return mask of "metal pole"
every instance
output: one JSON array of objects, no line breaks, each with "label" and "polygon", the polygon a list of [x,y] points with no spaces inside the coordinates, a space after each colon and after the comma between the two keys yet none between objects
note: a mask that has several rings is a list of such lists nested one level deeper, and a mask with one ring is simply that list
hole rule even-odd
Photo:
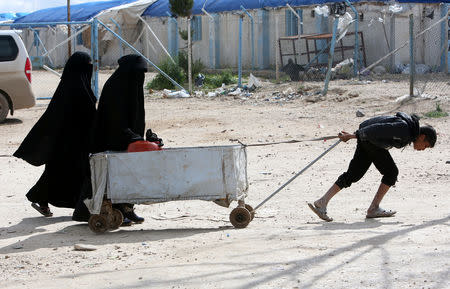
[{"label": "metal pole", "polygon": [[[139,18],[145,26],[152,34],[165,53],[166,53],[173,63],[175,64],[175,62],[170,54],[166,49],[154,32],[150,26],[142,17],[138,15]],[[188,32],[190,31],[189,29]]]},{"label": "metal pole", "polygon": [[335,147],[342,141],[340,140],[339,140],[336,142],[330,147],[304,168],[294,176],[285,183],[268,197],[262,202],[256,206],[253,210],[254,211],[255,211],[270,199],[285,187],[289,184],[296,178],[300,175],[330,151]]},{"label": "metal pole", "polygon": [[100,96],[99,94],[98,75],[99,67],[99,63],[98,42],[98,26],[99,20],[95,17],[92,22],[92,38],[91,44],[93,63],[93,67],[94,71],[93,76],[93,84],[94,88],[93,91],[95,96],[96,96],[98,100]]},{"label": "metal pole", "polygon": [[[67,21],[70,22],[70,0],[67,0]],[[71,42],[69,39],[68,46],[68,57],[70,57],[72,53],[71,52]],[[70,40],[71,32],[71,26],[72,25],[68,24],[68,37]]]},{"label": "metal pole", "polygon": [[207,12],[203,7],[201,10],[206,15],[209,17],[209,65],[211,69],[214,69],[215,67],[214,58],[215,60],[214,53],[214,17]]},{"label": "metal pole", "polygon": [[[47,57],[49,59],[50,65],[54,66],[53,62],[48,53],[47,49],[46,49],[44,44],[39,36],[39,35],[36,30],[31,27],[28,28],[34,32],[35,37],[37,37],[38,41],[42,47],[42,48],[44,52],[43,57]],[[39,56],[39,52],[40,52],[37,48],[37,56]]]},{"label": "metal pole", "polygon": [[[443,21],[441,24],[441,57],[440,68],[441,72],[449,73],[447,72],[449,72],[448,57],[449,54],[448,49],[449,41],[448,37],[449,35],[448,31],[450,30],[450,19],[447,21]],[[441,18],[446,17],[448,13],[448,4],[444,3],[441,3]]]},{"label": "metal pole", "polygon": [[[118,33],[122,38],[122,29],[120,25],[112,18],[109,19],[115,24],[118,29]],[[122,57],[124,53],[124,50],[123,43],[120,43],[121,47],[120,56]]]},{"label": "metal pole", "polygon": [[359,17],[358,13],[356,9],[351,3],[349,0],[345,0],[345,1],[350,8],[351,8],[355,15],[355,39],[354,58],[354,66],[353,64],[354,70],[354,76],[356,77],[358,73],[359,63],[359,58],[360,60],[359,53],[359,37],[358,33],[359,25]]},{"label": "metal pole", "polygon": [[[298,24],[298,45],[299,57],[298,61],[300,61],[300,57],[301,57],[300,53],[301,41],[300,35],[304,34],[303,33],[303,14],[301,10],[301,15],[300,15],[287,3],[286,5],[297,18]],[[296,55],[295,57],[297,57]]]},{"label": "metal pole", "polygon": [[39,27],[51,25],[59,25],[78,24],[82,25],[87,24],[91,24],[91,21],[78,21],[70,22],[65,21],[61,22],[52,22],[26,23],[0,23],[0,26],[20,27],[31,26],[29,27],[34,27],[38,26]]},{"label": "metal pole", "polygon": [[414,85],[415,71],[414,42],[414,28],[413,30],[414,25],[414,21],[413,14],[409,14],[409,34],[410,42],[409,40],[410,46],[410,97],[414,97]]},{"label": "metal pole", "polygon": [[187,24],[188,44],[188,83],[189,93],[192,93],[192,48],[191,29],[191,16],[187,17]]},{"label": "metal pole", "polygon": [[242,29],[243,15],[240,15],[239,20],[239,34],[238,53],[238,87],[241,87],[242,85]]},{"label": "metal pole", "polygon": [[327,93],[329,83],[331,76],[331,70],[333,62],[334,55],[334,51],[336,39],[337,28],[339,20],[339,17],[336,15],[333,27],[333,32],[332,37],[331,44],[328,61],[328,68],[325,81],[325,85],[322,95],[326,95]]},{"label": "metal pole", "polygon": [[160,73],[170,81],[176,86],[180,88],[181,90],[185,90],[184,88],[169,76],[151,61],[146,57],[139,51],[130,44],[123,39],[116,33],[99,20],[96,21],[120,40],[120,41],[126,45],[136,53],[142,57]]},{"label": "metal pole", "polygon": [[241,5],[241,8],[247,15],[251,20],[251,46],[252,64],[252,70],[256,69],[255,68],[255,61],[254,44],[254,20],[250,13]]},{"label": "metal pole", "polygon": [[392,53],[390,59],[390,68],[391,72],[394,71],[395,67],[395,54],[391,52],[395,49],[396,44],[395,43],[395,29],[396,31],[395,25],[396,19],[396,15],[394,12],[391,16],[390,21],[390,52]]},{"label": "metal pole", "polygon": [[278,15],[275,15],[275,48],[276,46],[275,53],[276,53],[275,57],[276,81],[278,82],[280,78],[280,72],[279,74],[280,68],[279,69],[280,55],[280,46],[278,45],[279,37],[279,20]]}]

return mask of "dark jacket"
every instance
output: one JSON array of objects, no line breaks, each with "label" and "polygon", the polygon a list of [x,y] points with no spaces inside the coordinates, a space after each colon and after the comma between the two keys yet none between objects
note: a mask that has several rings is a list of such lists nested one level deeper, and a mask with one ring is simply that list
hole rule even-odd
[{"label": "dark jacket", "polygon": [[367,141],[380,148],[389,149],[392,147],[401,148],[416,140],[419,134],[419,121],[417,116],[413,115],[411,116],[403,112],[399,112],[394,116],[381,116],[372,118],[365,121],[360,124],[359,128],[355,133],[359,141]]}]

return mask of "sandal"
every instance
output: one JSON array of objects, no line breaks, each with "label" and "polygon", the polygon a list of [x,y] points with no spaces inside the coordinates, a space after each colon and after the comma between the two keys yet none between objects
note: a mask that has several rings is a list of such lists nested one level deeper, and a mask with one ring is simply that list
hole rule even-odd
[{"label": "sandal", "polygon": [[32,203],[31,206],[35,209],[41,214],[45,217],[52,217],[53,215],[53,213],[51,212],[49,207],[42,207],[40,206],[36,203]]},{"label": "sandal", "polygon": [[330,222],[334,220],[328,216],[327,213],[326,208],[322,208],[318,207],[314,204],[308,203],[309,208],[320,218],[325,221]]},{"label": "sandal", "polygon": [[389,217],[393,217],[396,213],[396,211],[389,210],[385,210],[381,208],[378,208],[372,212],[367,214],[366,217],[367,218],[372,218]]}]

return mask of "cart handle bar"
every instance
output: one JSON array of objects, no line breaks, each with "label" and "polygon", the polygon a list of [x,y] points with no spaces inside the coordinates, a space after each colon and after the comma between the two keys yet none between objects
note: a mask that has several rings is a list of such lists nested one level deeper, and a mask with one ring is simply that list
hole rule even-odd
[{"label": "cart handle bar", "polygon": [[246,144],[242,143],[239,139],[230,139],[230,141],[235,141],[242,145],[243,146],[247,147],[258,146],[265,146],[270,145],[283,144],[288,143],[286,144],[292,143],[296,143],[310,141],[324,141],[337,138],[340,136],[336,135],[329,135],[331,136],[326,136],[317,138],[309,139],[297,140],[293,140],[274,142],[268,143],[250,144]]},{"label": "cart handle bar", "polygon": [[326,154],[339,144],[341,141],[340,139],[336,142],[310,163],[304,168],[280,187],[263,201],[254,208],[253,211],[254,212],[265,203],[275,195],[279,192],[296,178],[300,175]]}]

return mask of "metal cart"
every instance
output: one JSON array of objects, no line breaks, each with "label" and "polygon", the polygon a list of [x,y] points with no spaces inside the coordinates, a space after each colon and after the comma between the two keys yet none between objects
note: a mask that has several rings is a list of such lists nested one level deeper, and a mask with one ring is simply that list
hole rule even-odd
[{"label": "metal cart", "polygon": [[244,202],[248,189],[246,147],[241,145],[171,148],[155,151],[129,153],[125,152],[106,152],[93,155],[90,159],[93,194],[92,199],[86,199],[85,203],[91,214],[89,221],[89,228],[96,233],[101,233],[119,228],[123,220],[123,216],[119,210],[113,209],[111,205],[115,203],[150,204],[178,200],[199,200],[212,201],[221,206],[228,207],[232,201],[237,201],[238,205],[230,214],[230,222],[237,228],[245,228],[254,217],[254,209]]}]

